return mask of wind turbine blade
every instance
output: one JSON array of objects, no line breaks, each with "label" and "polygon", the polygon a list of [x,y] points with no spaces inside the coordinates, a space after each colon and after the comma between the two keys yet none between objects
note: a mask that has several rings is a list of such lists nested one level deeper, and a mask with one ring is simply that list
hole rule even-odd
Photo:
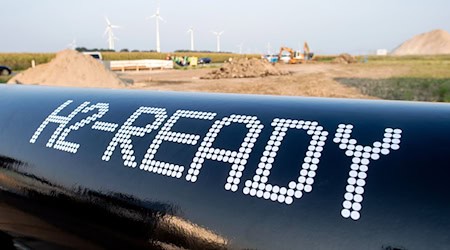
[{"label": "wind turbine blade", "polygon": [[151,16],[150,17],[150,18],[154,18],[158,15],[153,15]]},{"label": "wind turbine blade", "polygon": [[112,28],[123,28],[121,26],[113,25],[109,26]]},{"label": "wind turbine blade", "polygon": [[164,19],[160,16],[157,17],[161,20],[161,21],[166,22],[165,19]]},{"label": "wind turbine blade", "polygon": [[102,35],[104,36],[109,32],[109,28],[108,26],[105,30],[104,34]]},{"label": "wind turbine blade", "polygon": [[219,36],[223,34],[224,32],[225,31],[220,31],[222,32],[219,32],[218,36],[219,34]]},{"label": "wind turbine blade", "polygon": [[107,19],[109,18],[105,16],[105,19],[108,25],[111,25],[111,23],[109,19]]}]

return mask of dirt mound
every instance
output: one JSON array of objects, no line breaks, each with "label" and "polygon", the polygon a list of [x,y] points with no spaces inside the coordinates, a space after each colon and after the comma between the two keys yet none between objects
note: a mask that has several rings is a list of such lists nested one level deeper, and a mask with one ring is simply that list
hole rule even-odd
[{"label": "dirt mound", "polygon": [[341,64],[348,64],[355,63],[357,62],[356,58],[350,55],[350,54],[345,53],[343,54],[342,54],[332,60],[332,63]]},{"label": "dirt mound", "polygon": [[65,50],[57,53],[55,58],[48,63],[36,66],[18,74],[8,81],[8,83],[17,84],[32,84],[56,86],[89,87],[112,88],[118,88],[126,85],[113,73],[105,68],[102,63],[88,55],[83,54],[73,50]]},{"label": "dirt mound", "polygon": [[288,72],[282,71],[273,65],[268,62],[264,60],[254,58],[250,59],[242,58],[244,59],[236,59],[225,63],[220,69],[209,72],[206,76],[200,77],[203,79],[211,79],[234,78],[243,78],[264,77],[274,75],[276,76],[288,74]]},{"label": "dirt mound", "polygon": [[427,33],[420,34],[405,42],[392,52],[392,55],[429,55],[446,54],[450,54],[450,33],[444,30],[434,30]]}]

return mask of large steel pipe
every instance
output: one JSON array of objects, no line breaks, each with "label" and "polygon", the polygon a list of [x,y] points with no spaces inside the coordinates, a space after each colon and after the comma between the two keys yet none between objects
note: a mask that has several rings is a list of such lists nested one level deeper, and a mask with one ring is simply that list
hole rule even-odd
[{"label": "large steel pipe", "polygon": [[450,164],[450,104],[239,95],[58,88],[30,86],[0,86],[0,241],[3,246],[38,248],[42,247],[188,249],[447,249],[450,245]]}]

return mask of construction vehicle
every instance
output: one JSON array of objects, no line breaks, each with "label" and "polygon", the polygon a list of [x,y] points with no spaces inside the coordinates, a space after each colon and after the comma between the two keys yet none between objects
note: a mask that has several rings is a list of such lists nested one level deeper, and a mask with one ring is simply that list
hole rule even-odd
[{"label": "construction vehicle", "polygon": [[[310,52],[310,50],[309,46],[306,41],[304,44],[304,52],[298,51],[300,50],[294,51],[293,49],[286,47],[281,47],[280,50],[278,57],[280,59],[277,61],[282,61],[286,63],[292,64],[305,63],[313,58],[314,54]],[[283,52],[287,52],[290,54],[283,54]]]},{"label": "construction vehicle", "polygon": [[[301,63],[304,59],[303,53],[300,52],[302,51],[294,51],[293,49],[286,47],[281,47],[280,50],[278,57],[280,59],[277,61],[282,61],[290,64],[294,64]],[[285,53],[284,55],[283,52],[289,52],[288,56],[287,58]],[[288,59],[285,59],[286,58]]]}]

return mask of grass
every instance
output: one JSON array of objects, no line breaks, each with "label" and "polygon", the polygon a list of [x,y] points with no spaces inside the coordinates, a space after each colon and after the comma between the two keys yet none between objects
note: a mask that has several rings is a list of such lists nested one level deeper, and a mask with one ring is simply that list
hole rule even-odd
[{"label": "grass", "polygon": [[[384,63],[399,64],[397,63],[406,64],[431,64],[445,62],[450,63],[450,55],[425,55],[421,56],[368,56],[367,58],[369,63]],[[357,56],[360,60],[363,56]]]},{"label": "grass", "polygon": [[[334,79],[340,83],[359,89],[363,94],[374,96],[384,99],[403,100],[429,101],[440,102],[450,102],[450,55],[443,55],[441,56],[369,56],[367,57],[357,56],[358,61],[361,62],[367,59],[367,63],[361,63],[349,65],[345,65],[350,74]],[[35,60],[37,64],[46,63],[55,57],[55,53],[0,53],[0,65],[6,65],[10,67],[15,71],[23,70],[31,67],[31,60]],[[165,59],[168,53],[144,52],[103,52],[104,60],[127,60],[150,59]],[[259,58],[260,55],[244,55],[221,53],[169,53],[173,56],[187,56],[210,57],[214,63],[219,63],[225,61],[229,58],[248,57],[254,57]],[[317,62],[328,63],[334,59],[337,55],[316,55]],[[380,73],[367,75],[362,74],[359,78],[353,77],[358,71],[367,72],[377,71]],[[0,83],[6,82],[10,77],[0,77]],[[214,67],[214,64],[207,67]]]},{"label": "grass", "polygon": [[0,65],[5,65],[11,68],[15,71],[24,70],[30,67],[31,67],[31,61],[34,60],[36,64],[41,64],[49,62],[49,61],[55,57],[55,54],[51,53],[0,53]]},{"label": "grass", "polygon": [[220,63],[232,58],[257,57],[258,59],[261,55],[251,54],[244,54],[222,53],[206,53],[188,52],[168,53],[146,52],[105,52],[102,53],[104,60],[128,60],[151,59],[166,59],[167,55],[176,56],[189,56],[189,57],[193,56],[201,58],[202,57],[208,57],[212,59],[212,63]]},{"label": "grass", "polygon": [[12,76],[0,76],[0,84],[6,83],[11,77]]},{"label": "grass", "polygon": [[370,56],[367,62],[355,65],[355,68],[368,70],[373,69],[383,69],[391,71],[390,77],[372,78],[354,78],[350,77],[342,78],[335,78],[335,80],[345,85],[357,88],[364,94],[378,97],[383,99],[398,100],[423,101],[440,102],[450,102],[450,55],[441,55],[437,56],[388,56],[384,57]]},{"label": "grass", "polygon": [[[260,55],[252,54],[244,55],[228,53],[192,53],[188,52],[184,53],[168,53],[146,52],[103,52],[102,55],[104,60],[128,60],[151,59],[165,59],[168,54],[175,56],[186,56],[207,57],[211,58],[213,63],[220,63],[225,61],[230,58],[253,57],[259,58]],[[36,64],[42,64],[48,62],[55,57],[55,53],[0,53],[0,65],[5,65],[11,68],[15,71],[25,70],[31,67],[31,61],[34,60]]]},{"label": "grass", "polygon": [[450,78],[437,78],[439,79],[427,78],[401,77],[391,77],[393,78],[381,79],[353,78],[335,78],[338,82],[348,86],[354,87],[360,90],[364,94],[378,97],[383,99],[396,100],[423,101],[436,102],[450,102]]}]

